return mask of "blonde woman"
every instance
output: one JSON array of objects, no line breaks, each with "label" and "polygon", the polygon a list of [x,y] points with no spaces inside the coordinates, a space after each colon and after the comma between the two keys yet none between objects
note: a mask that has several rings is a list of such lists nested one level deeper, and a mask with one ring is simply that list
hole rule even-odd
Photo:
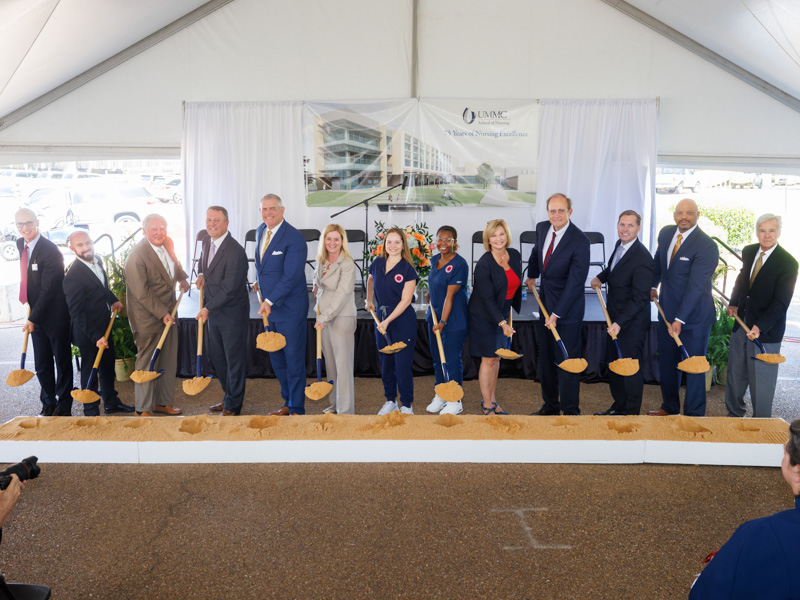
[{"label": "blonde woman", "polygon": [[356,267],[348,249],[346,232],[339,224],[328,224],[320,237],[314,281],[318,315],[315,327],[321,330],[322,348],[328,377],[333,380],[334,387],[330,395],[330,405],[322,411],[340,414],[354,414],[354,386],[353,375],[354,353],[354,334],[356,327],[356,309],[354,293]]},{"label": "blonde woman", "polygon": [[392,343],[405,342],[407,347],[394,354],[379,353],[386,402],[377,414],[382,415],[398,410],[397,396],[399,390],[400,413],[413,414],[413,374],[412,367],[417,334],[416,314],[411,306],[418,277],[414,267],[405,234],[400,228],[391,228],[386,233],[379,257],[374,260],[370,266],[367,287],[366,310],[376,309],[380,325],[376,327],[376,340],[379,350],[387,345],[384,337],[379,330],[387,331]]}]

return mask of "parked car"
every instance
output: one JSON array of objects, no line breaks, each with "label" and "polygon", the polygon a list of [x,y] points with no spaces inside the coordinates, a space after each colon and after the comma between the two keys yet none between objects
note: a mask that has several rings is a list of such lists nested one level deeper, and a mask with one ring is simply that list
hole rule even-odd
[{"label": "parked car", "polygon": [[173,178],[160,185],[156,184],[151,188],[154,196],[163,202],[173,201],[180,204],[183,200],[183,193],[182,178]]},{"label": "parked car", "polygon": [[661,168],[657,170],[656,181],[656,192],[663,193],[682,193],[684,189],[691,189],[692,192],[698,192],[702,186],[699,176],[693,169],[665,168]]},{"label": "parked car", "polygon": [[747,188],[751,189],[756,188],[762,188],[763,180],[761,174],[737,172],[732,174],[730,178],[730,185],[731,189],[740,188],[740,189]]}]

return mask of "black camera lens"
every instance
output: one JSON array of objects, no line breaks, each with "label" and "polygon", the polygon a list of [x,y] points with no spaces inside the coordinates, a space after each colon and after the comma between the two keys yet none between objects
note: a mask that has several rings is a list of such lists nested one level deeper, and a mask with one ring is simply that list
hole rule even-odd
[{"label": "black camera lens", "polygon": [[24,459],[20,462],[10,466],[0,472],[0,490],[5,490],[11,482],[11,475],[16,473],[20,482],[38,477],[42,469],[37,465],[38,459],[35,455]]}]

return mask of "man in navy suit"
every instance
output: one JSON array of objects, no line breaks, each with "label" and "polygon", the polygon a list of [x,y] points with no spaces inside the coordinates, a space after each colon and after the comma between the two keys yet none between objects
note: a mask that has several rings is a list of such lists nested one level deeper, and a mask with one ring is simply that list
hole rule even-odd
[{"label": "man in navy suit", "polygon": [[[793,294],[798,274],[798,262],[777,242],[781,232],[781,217],[767,213],[758,218],[756,225],[756,233],[759,243],[747,246],[742,250],[743,266],[735,282],[728,310],[728,316],[738,315],[751,330],[751,338],[759,338],[768,353],[779,354],[786,325],[786,316]],[[749,386],[753,410],[753,417],[768,418],[772,417],[772,404],[777,381],[778,365],[751,359],[761,351],[754,343],[748,341],[746,334],[736,323],[731,335],[725,400],[729,417],[744,417],[746,410],[744,395]]]},{"label": "man in navy suit", "polygon": [[42,236],[39,231],[39,222],[34,212],[26,207],[16,212],[15,217],[16,225],[21,235],[16,241],[20,256],[21,283],[19,301],[30,305],[30,313],[23,327],[23,332],[29,332],[33,343],[36,374],[41,387],[42,416],[71,416],[73,380],[71,357],[69,314],[62,286],[64,275],[64,263],[63,256],[54,243]]},{"label": "man in navy suit", "polygon": [[305,359],[309,300],[305,275],[305,268],[307,257],[307,244],[303,235],[283,218],[285,209],[280,198],[274,194],[268,194],[261,199],[261,214],[264,222],[258,227],[256,236],[255,261],[257,276],[257,285],[263,301],[257,313],[268,316],[271,331],[282,333],[286,339],[286,346],[281,350],[270,353],[271,364],[280,383],[284,406],[271,413],[277,415],[304,414],[305,384],[306,378]]},{"label": "man in navy suit", "polygon": [[[650,300],[659,300],[667,318],[671,325],[667,328],[659,327],[659,365],[662,395],[661,409],[648,412],[650,416],[663,416],[680,413],[680,399],[679,392],[682,373],[677,367],[683,358],[672,334],[679,336],[690,356],[706,356],[711,324],[716,320],[716,312],[711,292],[713,274],[718,264],[719,256],[717,244],[697,226],[700,211],[692,199],[683,199],[677,204],[674,214],[676,225],[664,227],[659,234]],[[687,374],[684,415],[704,416],[706,407],[705,374]],[[657,289],[660,283],[660,295]]]},{"label": "man in navy suit", "polygon": [[[654,266],[653,259],[646,247],[639,241],[638,236],[641,229],[641,217],[636,211],[626,210],[620,214],[617,225],[618,240],[609,260],[609,266],[592,279],[591,286],[598,289],[605,282],[608,287],[607,307],[612,323],[607,332],[616,336],[624,358],[641,358],[645,339],[650,325],[650,284],[652,280]],[[634,375],[625,376],[609,371],[610,390],[614,401],[611,408],[596,415],[638,415],[641,407],[644,379],[640,368]],[[606,354],[608,362],[618,359],[616,348],[609,334]]]},{"label": "man in navy suit", "polygon": [[[539,222],[536,227],[537,240],[530,255],[526,285],[530,288],[536,285],[536,279],[540,277],[540,299],[551,315],[546,321],[541,314],[540,319],[546,328],[556,327],[570,358],[579,358],[582,350],[582,330],[585,304],[584,287],[589,268],[590,256],[590,242],[584,233],[575,225],[570,222],[572,211],[572,201],[563,194],[557,192],[547,200],[548,221]],[[539,338],[539,368],[544,404],[536,415],[559,415],[561,410],[566,415],[579,415],[580,374],[568,373],[557,366],[564,358],[552,334],[548,331],[543,331]]]},{"label": "man in navy suit", "polygon": [[208,323],[208,353],[215,372],[221,384],[224,395],[223,401],[210,407],[210,411],[221,412],[223,416],[240,415],[245,391],[247,351],[243,341],[247,336],[249,316],[249,297],[247,285],[248,260],[244,249],[228,232],[228,211],[222,206],[212,206],[207,209],[206,226],[207,236],[203,239],[197,286],[203,290],[205,304],[196,317]]},{"label": "man in navy suit", "polygon": [[[115,388],[115,361],[113,339],[103,340],[112,309],[122,311],[122,304],[108,287],[108,281],[101,259],[95,255],[91,238],[85,230],[77,230],[70,235],[68,244],[77,257],[67,270],[62,284],[71,319],[71,335],[73,343],[79,348],[81,356],[81,388],[97,392],[99,382],[105,414],[134,411],[134,406],[122,403]],[[97,342],[101,340],[107,347],[99,363],[97,376],[91,388],[86,388],[98,350]],[[99,416],[100,400],[83,405],[85,416]]]}]

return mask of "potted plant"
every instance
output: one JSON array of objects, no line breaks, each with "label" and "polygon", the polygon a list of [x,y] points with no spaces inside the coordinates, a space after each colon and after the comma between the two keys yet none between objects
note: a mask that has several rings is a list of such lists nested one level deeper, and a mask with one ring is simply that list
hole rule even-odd
[{"label": "potted plant", "polygon": [[117,256],[111,255],[106,256],[104,262],[108,278],[109,287],[123,305],[123,311],[116,317],[111,334],[114,345],[116,377],[119,382],[130,380],[130,374],[134,370],[137,351],[127,315],[125,298],[126,294],[126,280],[124,266],[131,248],[129,247]]},{"label": "potted plant", "polygon": [[709,337],[707,356],[709,364],[716,370],[716,383],[722,386],[726,385],[727,377],[727,367],[729,354],[730,340],[734,319],[728,316],[724,306],[720,303],[716,301],[717,316],[717,320],[712,324]]}]

